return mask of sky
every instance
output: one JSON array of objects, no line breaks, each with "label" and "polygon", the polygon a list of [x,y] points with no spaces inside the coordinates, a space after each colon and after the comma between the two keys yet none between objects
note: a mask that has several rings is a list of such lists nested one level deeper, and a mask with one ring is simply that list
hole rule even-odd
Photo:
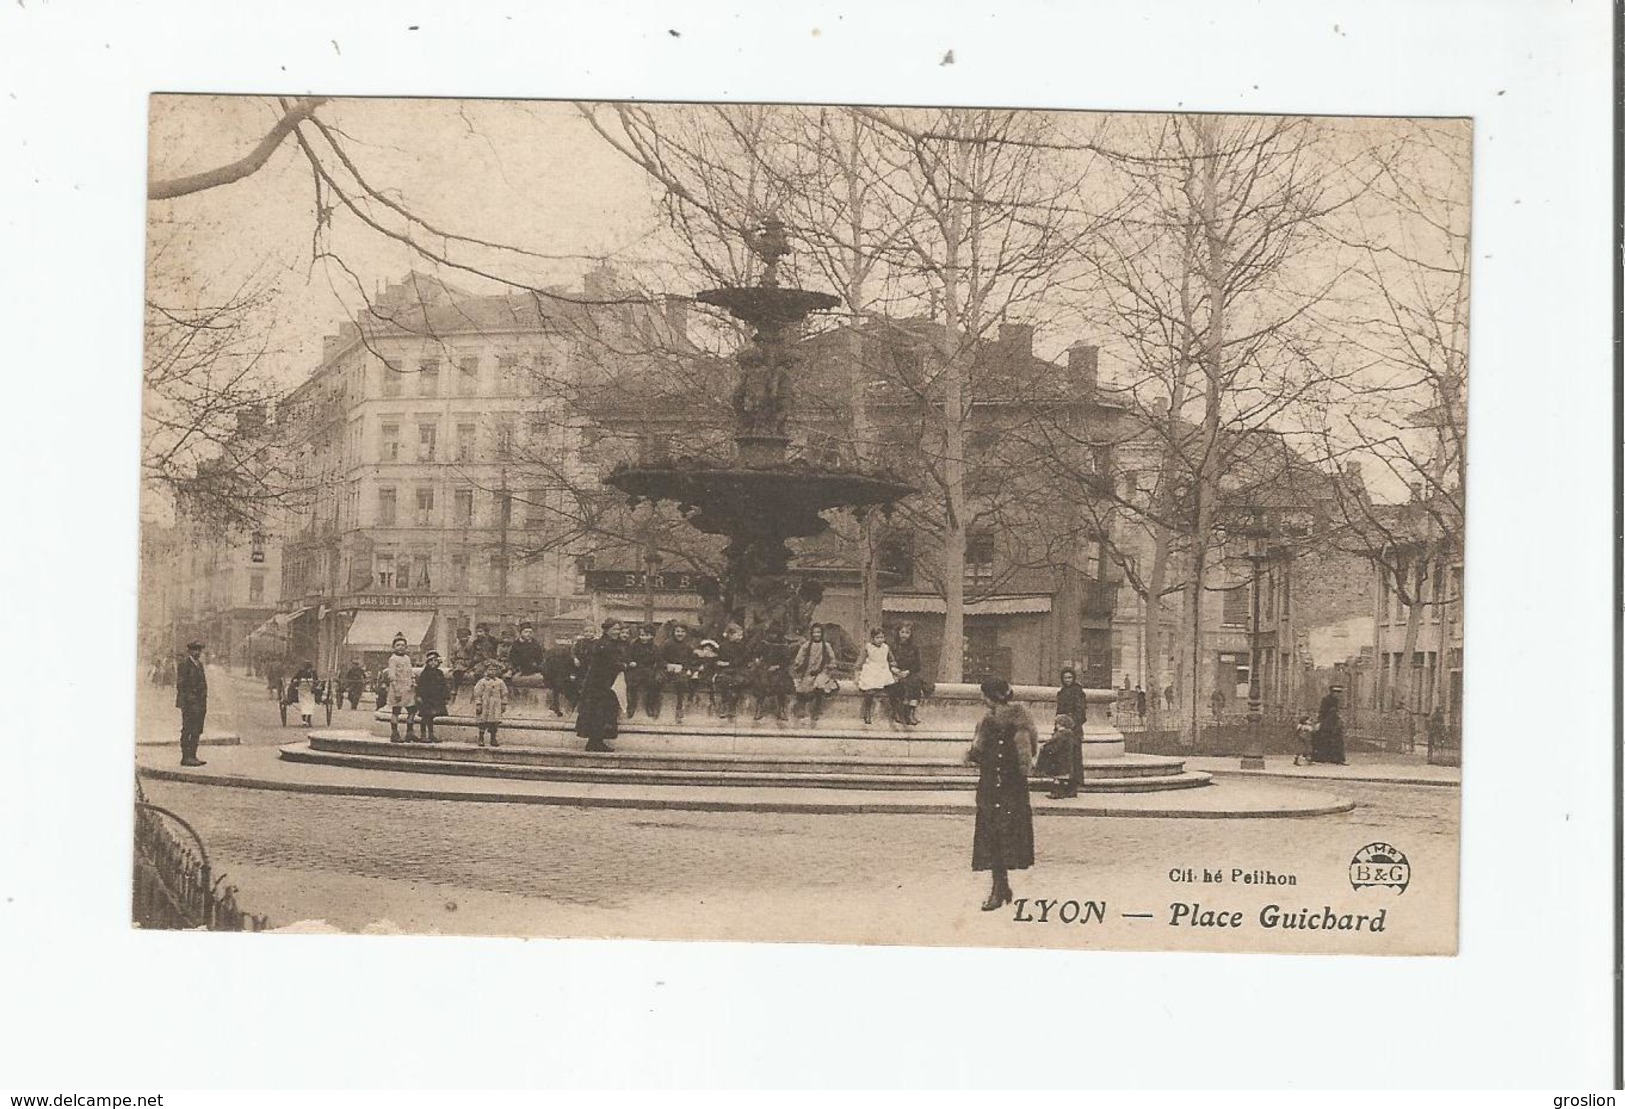
[{"label": "sky", "polygon": [[[573,285],[602,256],[632,269],[655,273],[672,292],[712,283],[685,265],[661,214],[659,193],[643,172],[599,137],[569,102],[350,98],[324,105],[320,118],[344,137],[345,149],[368,181],[436,229],[510,245],[524,253],[461,249],[459,256],[515,280],[538,285]],[[271,374],[290,387],[307,376],[319,362],[322,336],[335,331],[379,284],[433,266],[402,243],[392,242],[340,209],[321,239],[342,262],[312,257],[318,191],[307,160],[289,139],[261,170],[232,185],[149,205],[149,298],[164,303],[218,297],[244,283],[267,286],[270,306],[257,322],[268,331]],[[156,178],[179,176],[231,161],[251,148],[279,114],[274,102],[259,96],[153,96],[150,107],[150,174]],[[449,269],[441,274],[454,285],[476,292],[500,292],[501,284]],[[1347,121],[1338,125],[1340,140],[1358,145],[1384,121]],[[1053,356],[1080,335],[1040,333],[1038,353]],[[414,237],[435,251],[446,245],[436,234],[419,230]],[[1101,363],[1110,377],[1115,352],[1104,348]],[[1376,489],[1381,500],[1403,493],[1402,482],[1393,490]],[[1129,127],[1146,123],[1146,117],[1116,117]],[[391,212],[376,210],[386,224],[399,225]],[[1103,117],[1072,112],[1081,122]],[[1466,180],[1451,183],[1465,196]]]}]

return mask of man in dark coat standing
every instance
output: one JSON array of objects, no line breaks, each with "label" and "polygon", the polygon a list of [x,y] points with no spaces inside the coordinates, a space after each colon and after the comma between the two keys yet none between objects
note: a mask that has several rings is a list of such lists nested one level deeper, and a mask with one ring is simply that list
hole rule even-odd
[{"label": "man in dark coat standing", "polygon": [[181,765],[185,767],[199,767],[206,764],[197,755],[207,710],[207,680],[201,657],[204,644],[195,640],[187,644],[187,654],[180,659],[177,671],[177,706],[181,711]]}]

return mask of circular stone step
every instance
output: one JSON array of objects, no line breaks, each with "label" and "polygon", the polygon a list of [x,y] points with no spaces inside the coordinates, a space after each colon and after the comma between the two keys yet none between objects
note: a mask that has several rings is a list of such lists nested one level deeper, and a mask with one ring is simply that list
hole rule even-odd
[{"label": "circular stone step", "polygon": [[[391,743],[363,732],[313,731],[307,743],[282,747],[280,756],[291,761],[379,770],[556,781],[716,787],[787,787],[878,790],[974,790],[977,780],[974,771],[960,763],[921,759],[789,755],[785,756],[562,751],[540,748],[486,747],[464,744]],[[1211,775],[1183,770],[1183,760],[1152,756],[1127,756],[1123,759],[1086,762],[1083,792],[1144,792],[1206,785]],[[1047,790],[1051,784],[1047,779],[1034,779],[1034,790]]]}]

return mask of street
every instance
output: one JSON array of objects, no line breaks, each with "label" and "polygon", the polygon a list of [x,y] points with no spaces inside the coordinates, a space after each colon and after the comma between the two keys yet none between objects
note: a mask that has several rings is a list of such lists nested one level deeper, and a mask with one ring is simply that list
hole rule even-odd
[{"label": "street", "polygon": [[[1018,896],[1107,900],[1113,915],[1106,928],[1019,927],[1009,911],[980,914],[985,877],[969,872],[970,820],[951,816],[668,812],[305,795],[148,780],[146,796],[191,820],[248,909],[270,916],[273,927],[318,920],[340,930],[550,936],[813,940],[907,943],[966,942],[1048,946],[1245,948],[1252,931],[1216,937],[1165,923],[1171,901],[1194,898],[1256,912],[1271,901],[1292,907],[1392,905],[1383,951],[1450,949],[1455,939],[1438,921],[1454,919],[1460,791],[1453,787],[1345,783],[1338,790],[1359,802],[1354,812],[1331,817],[1249,820],[1038,818],[1038,865],[1014,878]],[[216,679],[224,712],[249,745],[288,742],[298,733],[277,725],[275,707],[242,678]],[[1374,840],[1394,843],[1409,856],[1416,877],[1407,893],[1350,889],[1346,871],[1353,852]],[[1168,880],[1168,872],[1184,867],[1292,873],[1299,884],[1288,888],[1186,887]],[[1269,937],[1287,949],[1325,950],[1318,933]],[[1359,950],[1361,941],[1338,937],[1339,950]],[[1122,918],[1119,912],[1152,912],[1158,919]]]}]

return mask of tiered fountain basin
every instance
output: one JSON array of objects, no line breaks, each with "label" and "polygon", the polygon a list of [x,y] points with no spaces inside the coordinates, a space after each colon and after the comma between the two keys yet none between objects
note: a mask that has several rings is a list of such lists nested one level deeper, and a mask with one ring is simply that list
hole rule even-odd
[{"label": "tiered fountain basin", "polygon": [[[374,732],[332,729],[310,732],[307,742],[282,748],[284,760],[351,767],[561,781],[704,786],[780,786],[880,790],[975,789],[976,771],[963,761],[972,733],[986,709],[976,685],[941,683],[920,708],[921,725],[907,728],[886,723],[884,703],[876,705],[876,724],[861,723],[861,696],[844,681],[842,691],[828,698],[819,724],[750,719],[748,711],[732,723],[691,708],[683,725],[675,723],[668,702],[660,720],[639,717],[623,722],[612,753],[586,753],[570,719],[549,715],[536,689],[520,685],[501,728],[501,747],[476,746],[474,718],[453,712],[436,720],[438,744],[389,742],[387,713],[378,713]],[[1084,725],[1084,792],[1156,792],[1207,785],[1211,775],[1186,770],[1180,757],[1125,754],[1123,736],[1105,719],[1114,691],[1088,690],[1092,719]],[[1016,697],[1030,707],[1043,739],[1053,722],[1054,688],[1017,686]],[[1035,778],[1034,788],[1049,788],[1049,781]]]}]

